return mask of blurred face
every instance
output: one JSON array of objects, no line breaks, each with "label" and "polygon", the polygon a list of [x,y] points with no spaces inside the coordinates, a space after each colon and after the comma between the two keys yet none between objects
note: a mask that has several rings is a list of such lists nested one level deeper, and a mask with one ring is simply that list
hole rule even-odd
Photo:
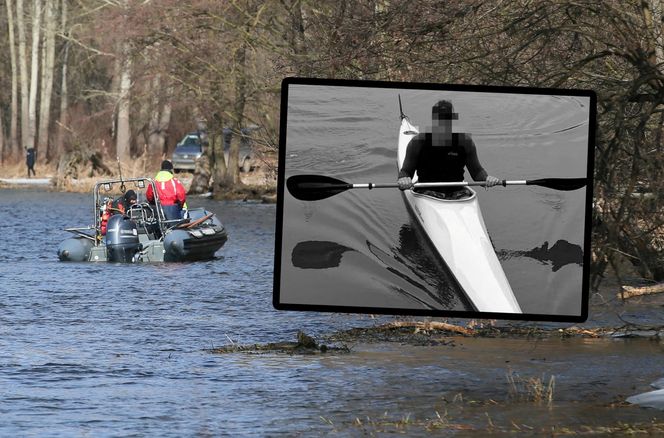
[{"label": "blurred face", "polygon": [[432,124],[431,133],[432,131],[432,146],[445,147],[452,146],[452,119],[444,118],[446,119],[433,119]]}]

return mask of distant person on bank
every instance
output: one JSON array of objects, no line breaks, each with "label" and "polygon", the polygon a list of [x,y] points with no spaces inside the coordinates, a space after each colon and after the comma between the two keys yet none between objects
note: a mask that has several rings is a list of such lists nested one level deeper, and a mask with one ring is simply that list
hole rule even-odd
[{"label": "distant person on bank", "polygon": [[31,171],[33,176],[37,176],[36,175],[34,168],[35,163],[36,159],[36,153],[34,149],[35,148],[26,148],[26,161],[28,177],[29,179]]},{"label": "distant person on bank", "polygon": [[[479,161],[475,144],[469,134],[452,132],[452,121],[458,119],[458,113],[455,113],[452,103],[446,100],[441,100],[432,107],[432,132],[422,132],[413,137],[407,147],[406,155],[398,176],[398,185],[401,190],[407,190],[413,187],[412,179],[416,170],[419,182],[458,182],[464,180],[464,168],[467,168],[474,181],[485,181],[487,188],[498,184],[501,180],[488,174]],[[470,196],[471,192],[465,187],[441,187],[418,191],[422,193],[444,199],[462,199]]]},{"label": "distant person on bank", "polygon": [[[171,161],[165,160],[161,163],[161,169],[155,177],[155,181],[157,189],[158,196],[164,212],[166,220],[177,220],[183,218],[183,209],[187,209],[186,202],[186,191],[183,186],[173,175],[173,166]],[[154,195],[152,185],[149,185],[146,192],[146,197],[149,203],[154,203]]]}]

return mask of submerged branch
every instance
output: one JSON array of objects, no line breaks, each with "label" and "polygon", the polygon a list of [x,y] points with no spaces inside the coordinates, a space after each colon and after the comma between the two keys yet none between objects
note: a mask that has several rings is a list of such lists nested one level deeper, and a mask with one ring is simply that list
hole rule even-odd
[{"label": "submerged branch", "polygon": [[251,353],[275,353],[298,354],[314,354],[332,352],[337,352],[346,353],[350,351],[347,347],[343,346],[339,347],[320,344],[313,338],[301,331],[297,331],[297,342],[290,342],[286,341],[280,342],[262,344],[244,345],[237,344],[231,341],[231,345],[208,350],[212,353],[218,354],[244,352]]}]

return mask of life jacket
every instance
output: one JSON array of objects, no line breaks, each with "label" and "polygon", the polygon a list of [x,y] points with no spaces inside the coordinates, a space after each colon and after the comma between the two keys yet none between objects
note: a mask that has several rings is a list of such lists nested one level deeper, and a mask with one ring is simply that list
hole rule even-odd
[{"label": "life jacket", "polygon": [[111,213],[113,214],[117,214],[117,213],[121,214],[125,214],[126,210],[124,203],[124,200],[121,198],[117,198],[112,204],[112,208]]},{"label": "life jacket", "polygon": [[101,218],[100,227],[101,235],[105,235],[107,231],[107,225],[108,221],[112,215],[111,209],[112,205],[111,201],[107,201],[101,209]]},{"label": "life jacket", "polygon": [[[179,204],[181,207],[185,207],[186,194],[183,185],[168,171],[160,171],[155,178],[155,183],[159,196],[160,201],[163,206],[167,206]],[[154,197],[151,184],[146,191],[146,197],[150,203],[153,201]]]},{"label": "life jacket", "polygon": [[462,181],[464,178],[464,168],[466,165],[466,152],[464,147],[460,140],[460,136],[457,132],[452,134],[452,146],[432,146],[432,133],[425,133],[425,143],[420,153],[417,168],[418,180],[421,182],[449,182]]}]

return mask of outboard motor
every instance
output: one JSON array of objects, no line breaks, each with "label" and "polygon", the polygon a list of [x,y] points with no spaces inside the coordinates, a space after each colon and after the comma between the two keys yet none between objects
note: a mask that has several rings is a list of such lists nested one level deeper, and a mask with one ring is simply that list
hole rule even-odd
[{"label": "outboard motor", "polygon": [[134,255],[141,250],[136,223],[128,217],[120,214],[112,215],[108,221],[105,241],[108,261],[113,262],[133,262]]}]

